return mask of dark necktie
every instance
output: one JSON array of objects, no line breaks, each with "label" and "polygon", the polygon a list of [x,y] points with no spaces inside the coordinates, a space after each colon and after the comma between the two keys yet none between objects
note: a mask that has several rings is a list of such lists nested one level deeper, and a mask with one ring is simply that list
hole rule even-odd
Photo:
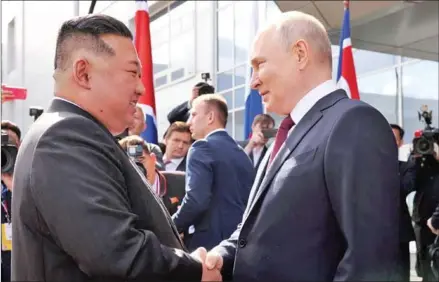
[{"label": "dark necktie", "polygon": [[274,147],[270,156],[269,163],[270,164],[275,157],[282,145],[285,141],[288,135],[289,130],[295,125],[294,121],[292,120],[290,115],[288,115],[282,122],[277,132],[275,140]]}]

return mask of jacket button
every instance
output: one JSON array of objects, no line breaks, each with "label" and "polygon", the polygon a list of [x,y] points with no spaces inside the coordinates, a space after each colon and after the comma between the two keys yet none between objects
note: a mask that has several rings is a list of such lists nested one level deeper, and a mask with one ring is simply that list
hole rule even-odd
[{"label": "jacket button", "polygon": [[238,244],[240,248],[244,248],[245,247],[247,243],[246,240],[241,238],[241,240],[240,238]]}]

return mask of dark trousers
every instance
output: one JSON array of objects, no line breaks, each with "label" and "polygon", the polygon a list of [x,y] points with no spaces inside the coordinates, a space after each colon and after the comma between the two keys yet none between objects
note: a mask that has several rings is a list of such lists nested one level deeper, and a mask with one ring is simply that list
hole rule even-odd
[{"label": "dark trousers", "polygon": [[428,253],[428,246],[434,243],[435,236],[425,224],[421,224],[415,223],[414,229],[415,231],[417,250],[417,254],[416,269],[419,277],[422,277],[422,281],[437,281],[432,271],[431,266],[431,260]]},{"label": "dark trousers", "polygon": [[399,251],[397,269],[397,274],[396,281],[410,281],[410,256],[409,243],[403,242],[402,241],[399,245]]}]

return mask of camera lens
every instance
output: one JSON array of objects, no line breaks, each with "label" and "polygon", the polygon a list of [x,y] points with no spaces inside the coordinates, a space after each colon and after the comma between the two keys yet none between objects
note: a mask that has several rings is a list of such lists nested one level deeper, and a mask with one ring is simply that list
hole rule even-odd
[{"label": "camera lens", "polygon": [[3,148],[1,150],[1,170],[2,172],[6,172],[10,170],[11,163],[12,157],[11,159],[11,155],[9,151]]},{"label": "camera lens", "polygon": [[420,153],[420,154],[424,154],[428,153],[431,149],[431,144],[428,140],[424,139],[420,139],[416,145],[416,151]]}]

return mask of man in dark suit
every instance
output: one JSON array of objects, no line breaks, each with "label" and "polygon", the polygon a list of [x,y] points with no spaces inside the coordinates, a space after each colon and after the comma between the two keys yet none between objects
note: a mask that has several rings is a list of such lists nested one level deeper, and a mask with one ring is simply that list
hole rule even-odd
[{"label": "man in dark suit", "polygon": [[141,79],[141,68],[131,32],[122,22],[105,15],[90,15],[66,21],[62,26],[58,35],[55,60],[55,97],[48,109],[30,128],[22,143],[15,167],[12,228],[13,232],[12,281],[60,281],[195,280],[222,279],[218,273],[208,272],[198,259],[193,258],[184,252],[184,247],[166,209],[154,194],[146,180],[113,137],[120,133],[132,123],[136,104],[144,89]]},{"label": "man in dark suit", "polygon": [[250,158],[256,171],[258,170],[259,166],[267,151],[267,144],[270,138],[266,138],[263,133],[263,130],[268,129],[272,129],[275,125],[275,121],[270,115],[266,114],[258,114],[254,119],[252,125],[252,133],[250,139],[245,141],[238,142],[239,145],[243,147],[245,152]]},{"label": "man in dark suit", "polygon": [[254,179],[254,170],[248,157],[243,150],[228,134],[224,129],[227,122],[227,104],[222,96],[214,94],[206,94],[194,100],[189,123],[192,136],[196,141],[192,145],[187,156],[186,185],[186,194],[179,210],[173,215],[173,219],[180,233],[187,230],[191,237],[187,247],[191,250],[201,246],[209,249],[230,236],[241,219],[247,202],[251,186]]},{"label": "man in dark suit", "polygon": [[186,171],[186,156],[190,146],[192,142],[191,133],[188,124],[184,122],[177,121],[172,124],[168,129],[166,133],[164,138],[164,142],[167,148],[164,157],[164,163],[166,171]]},{"label": "man in dark suit", "polygon": [[348,99],[345,91],[337,88],[332,79],[332,58],[330,41],[323,25],[312,16],[296,11],[283,14],[256,36],[251,59],[253,70],[251,86],[259,91],[268,111],[285,116],[278,130],[275,142],[266,155],[257,174],[241,224],[230,238],[213,249],[206,258],[207,268],[222,267],[223,278],[227,279],[233,274],[234,281],[352,281],[356,280],[377,281],[392,281],[398,253],[399,187],[397,149],[388,121],[375,109],[362,101]]},{"label": "man in dark suit", "polygon": [[184,102],[177,106],[169,112],[167,117],[170,124],[179,121],[183,122],[187,122],[189,118],[192,101],[201,95],[207,94],[211,94],[215,92],[215,88],[207,83],[205,82],[199,82],[193,87],[191,97],[189,100]]},{"label": "man in dark suit", "polygon": [[[410,214],[408,208],[406,201],[407,195],[414,191],[415,191],[416,171],[414,162],[409,157],[409,161],[399,161],[400,191],[400,218],[399,222],[400,226],[399,235],[399,242],[400,240],[397,274],[396,281],[410,281],[410,270],[411,266],[410,261],[410,255],[409,242],[415,240],[415,235]],[[403,145],[404,131],[398,124],[390,124],[394,135],[397,146],[399,148]]]}]

